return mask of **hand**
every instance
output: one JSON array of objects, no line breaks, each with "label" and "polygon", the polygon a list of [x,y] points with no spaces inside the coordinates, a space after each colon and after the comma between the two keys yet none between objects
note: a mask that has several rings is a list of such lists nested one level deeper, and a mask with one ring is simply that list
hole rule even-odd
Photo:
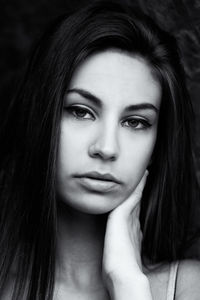
[{"label": "hand", "polygon": [[133,285],[143,284],[148,291],[145,291],[144,298],[138,297],[133,299],[151,299],[149,286],[147,282],[148,281],[142,270],[141,256],[140,255],[142,234],[140,228],[139,216],[140,208],[140,201],[148,172],[147,170],[136,188],[130,196],[126,200],[110,213],[108,217],[105,238],[103,258],[103,276],[108,288],[112,295],[114,286],[118,286],[118,293],[121,285],[123,292],[122,298],[118,297],[113,299],[123,299],[123,298],[127,291],[124,290],[127,286],[128,293],[130,292],[129,288],[133,291],[132,295],[135,297],[137,288]]}]

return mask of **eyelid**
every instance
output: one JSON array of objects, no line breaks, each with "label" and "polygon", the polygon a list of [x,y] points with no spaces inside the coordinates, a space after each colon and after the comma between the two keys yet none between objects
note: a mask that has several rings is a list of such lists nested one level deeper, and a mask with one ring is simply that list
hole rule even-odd
[{"label": "eyelid", "polygon": [[139,115],[131,115],[124,118],[125,119],[141,119],[146,120],[149,118]]},{"label": "eyelid", "polygon": [[64,107],[65,109],[76,108],[84,109],[94,114],[94,110],[91,108],[83,104],[66,104],[68,105],[64,105]]},{"label": "eyelid", "polygon": [[130,116],[124,117],[122,121],[122,122],[128,120],[133,120],[142,121],[150,123],[152,123],[152,121],[147,117],[142,116],[138,115],[132,115]]}]

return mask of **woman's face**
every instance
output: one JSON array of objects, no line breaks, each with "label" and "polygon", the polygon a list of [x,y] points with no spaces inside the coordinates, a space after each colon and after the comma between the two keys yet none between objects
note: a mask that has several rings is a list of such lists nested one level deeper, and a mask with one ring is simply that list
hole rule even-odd
[{"label": "woman's face", "polygon": [[159,110],[161,99],[161,88],[158,82],[153,76],[150,68],[142,58],[115,50],[108,50],[89,57],[75,72],[68,91],[65,96],[63,113],[61,123],[61,131],[57,170],[57,190],[59,199],[68,205],[80,211],[95,214],[107,213],[119,205],[134,191],[150,162],[156,139]]}]

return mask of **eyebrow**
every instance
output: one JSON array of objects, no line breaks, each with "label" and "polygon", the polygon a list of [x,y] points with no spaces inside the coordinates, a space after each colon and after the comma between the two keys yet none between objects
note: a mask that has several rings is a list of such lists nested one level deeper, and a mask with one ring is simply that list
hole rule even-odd
[{"label": "eyebrow", "polygon": [[[67,94],[72,93],[77,93],[84,98],[88,99],[89,100],[99,107],[102,107],[102,101],[96,96],[90,93],[90,92],[83,89],[76,88],[72,88],[72,89],[67,90]],[[125,109],[126,113],[127,112],[135,110],[145,110],[143,109],[154,110],[157,114],[159,110],[159,109],[153,105],[154,104],[143,102],[145,103],[136,104],[127,106]]]}]

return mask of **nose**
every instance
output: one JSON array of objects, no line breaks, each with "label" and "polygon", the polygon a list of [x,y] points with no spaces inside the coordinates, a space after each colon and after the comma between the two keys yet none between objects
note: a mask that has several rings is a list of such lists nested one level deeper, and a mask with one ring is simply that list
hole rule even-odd
[{"label": "nose", "polygon": [[97,158],[101,159],[105,161],[114,161],[118,158],[119,152],[119,146],[117,132],[116,128],[109,126],[105,126],[99,130],[89,147],[89,153],[90,157]]}]

